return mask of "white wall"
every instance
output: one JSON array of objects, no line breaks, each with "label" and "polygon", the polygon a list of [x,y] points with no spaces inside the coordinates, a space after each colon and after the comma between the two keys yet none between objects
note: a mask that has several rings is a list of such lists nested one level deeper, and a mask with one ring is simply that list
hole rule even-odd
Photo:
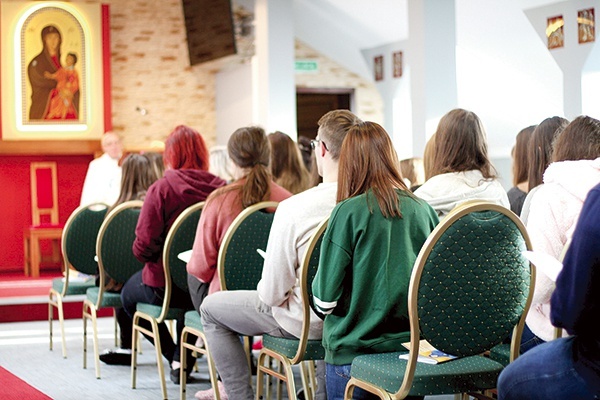
[{"label": "white wall", "polygon": [[229,137],[237,128],[253,124],[253,100],[252,77],[252,68],[249,63],[240,65],[236,68],[221,71],[216,74],[215,102],[216,126],[216,145],[226,145]]}]

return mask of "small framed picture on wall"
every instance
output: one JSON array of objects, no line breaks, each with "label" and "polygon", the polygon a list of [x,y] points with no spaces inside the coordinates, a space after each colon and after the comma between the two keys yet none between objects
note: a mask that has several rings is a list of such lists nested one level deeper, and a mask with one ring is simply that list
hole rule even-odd
[{"label": "small framed picture on wall", "polygon": [[590,9],[579,10],[577,19],[578,23],[578,41],[580,44],[587,43],[595,41],[595,17],[594,8],[588,8]]},{"label": "small framed picture on wall", "polygon": [[564,47],[564,20],[562,15],[558,15],[560,16],[548,17],[547,22],[546,33],[548,41],[548,49],[560,48]]},{"label": "small framed picture on wall", "polygon": [[382,81],[384,76],[383,55],[378,56],[374,57],[374,73],[375,81]]},{"label": "small framed picture on wall", "polygon": [[394,78],[398,78],[402,76],[403,72],[403,54],[400,50],[399,52],[394,52],[393,55],[393,61],[392,59],[393,65],[393,76]]}]

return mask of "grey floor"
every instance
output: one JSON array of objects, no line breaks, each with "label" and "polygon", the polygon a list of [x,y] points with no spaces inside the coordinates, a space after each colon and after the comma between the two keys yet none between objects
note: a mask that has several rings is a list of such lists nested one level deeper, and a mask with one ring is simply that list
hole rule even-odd
[{"label": "grey floor", "polygon": [[[65,321],[67,344],[67,359],[62,358],[58,323],[55,321],[54,336],[54,350],[49,352],[48,339],[48,321],[9,323],[0,324],[0,366],[6,369],[55,400],[108,399],[162,399],[161,391],[156,364],[154,348],[149,342],[143,341],[142,348],[143,352],[139,355],[136,390],[131,388],[131,372],[129,367],[105,365],[101,363],[101,379],[95,379],[91,328],[88,324],[88,369],[82,369],[83,357],[82,340],[83,328],[81,319],[73,319]],[[198,360],[198,371],[191,374],[196,380],[187,386],[187,399],[193,399],[196,391],[210,388],[205,360]],[[99,350],[114,347],[113,318],[99,318]],[[179,399],[179,386],[172,383],[167,376],[168,399]],[[452,400],[455,396],[428,396],[426,400]],[[169,367],[165,361],[165,371],[168,375]]]}]

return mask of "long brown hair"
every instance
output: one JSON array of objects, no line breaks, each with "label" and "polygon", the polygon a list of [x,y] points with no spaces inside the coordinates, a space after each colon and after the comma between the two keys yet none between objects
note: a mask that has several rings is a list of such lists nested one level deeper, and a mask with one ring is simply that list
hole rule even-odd
[{"label": "long brown hair", "polygon": [[572,121],[556,138],[553,152],[552,161],[555,162],[570,160],[592,160],[600,157],[600,121],[588,116],[579,116]]},{"label": "long brown hair", "polygon": [[308,171],[304,164],[298,145],[286,134],[277,131],[267,135],[271,145],[271,158],[270,167],[274,181],[294,194],[304,191],[310,187],[310,176]]},{"label": "long brown hair", "polygon": [[543,120],[534,130],[529,146],[528,155],[529,163],[528,182],[530,191],[535,187],[539,185],[543,182],[543,174],[551,161],[553,149],[553,143],[558,134],[563,131],[568,124],[568,120],[562,117],[554,116]]},{"label": "long brown hair", "polygon": [[372,192],[384,217],[402,217],[398,196],[396,189],[403,189],[408,196],[413,197],[403,180],[399,168],[398,157],[388,133],[379,124],[372,122],[360,122],[349,129],[343,142],[340,156],[337,198],[337,202],[360,195],[368,191]]},{"label": "long brown hair", "polygon": [[534,130],[536,126],[532,125],[521,130],[516,137],[516,142],[513,151],[513,186],[516,186],[520,183],[528,181],[529,165],[529,160],[528,156],[529,144]]},{"label": "long brown hair", "polygon": [[462,109],[454,109],[442,117],[434,134],[435,140],[430,139],[430,159],[425,162],[426,168],[426,179],[445,173],[456,172],[463,172],[471,170],[479,170],[485,179],[491,179],[496,177],[495,171],[488,157],[488,151],[485,131],[479,118],[475,113]]},{"label": "long brown hair", "polygon": [[271,174],[269,170],[270,152],[270,144],[263,129],[255,126],[238,128],[229,138],[227,146],[229,156],[234,164],[243,169],[248,169],[248,173],[245,177],[245,181],[243,185],[236,184],[228,185],[215,191],[209,196],[209,201],[215,197],[232,190],[241,190],[240,197],[243,209],[247,207],[270,198],[270,190]]},{"label": "long brown hair", "polygon": [[126,156],[121,166],[122,171],[119,196],[116,202],[107,210],[107,214],[116,206],[130,200],[143,200],[148,189],[158,178],[152,165],[148,157],[137,153],[133,153]]}]

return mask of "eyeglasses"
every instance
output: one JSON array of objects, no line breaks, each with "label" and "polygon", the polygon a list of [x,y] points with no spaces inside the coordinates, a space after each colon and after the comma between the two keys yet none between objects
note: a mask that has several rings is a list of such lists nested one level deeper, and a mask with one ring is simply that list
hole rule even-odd
[{"label": "eyeglasses", "polygon": [[317,148],[319,142],[323,143],[323,145],[327,151],[327,145],[320,139],[315,139],[317,140],[312,140],[310,141],[311,149],[314,150]]}]

